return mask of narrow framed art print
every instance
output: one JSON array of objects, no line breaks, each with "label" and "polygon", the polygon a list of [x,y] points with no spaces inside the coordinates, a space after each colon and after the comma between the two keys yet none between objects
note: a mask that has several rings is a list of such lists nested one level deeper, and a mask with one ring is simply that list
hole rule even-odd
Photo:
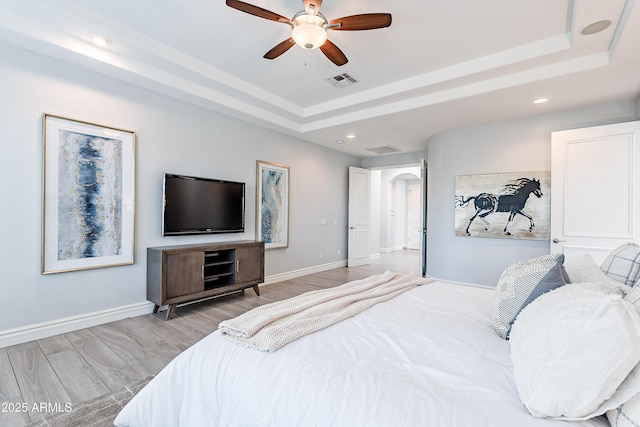
[{"label": "narrow framed art print", "polygon": [[256,192],[256,240],[265,242],[265,249],[288,248],[289,228],[289,167],[282,165],[261,161],[257,161],[256,177],[257,181]]},{"label": "narrow framed art print", "polygon": [[44,114],[43,119],[43,170],[42,273],[46,274],[133,264],[134,244],[135,162],[135,132]]}]

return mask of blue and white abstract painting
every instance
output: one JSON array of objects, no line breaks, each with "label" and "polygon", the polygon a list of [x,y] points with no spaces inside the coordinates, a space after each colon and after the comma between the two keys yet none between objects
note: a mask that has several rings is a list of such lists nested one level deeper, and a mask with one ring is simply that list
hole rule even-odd
[{"label": "blue and white abstract painting", "polygon": [[121,140],[102,137],[65,130],[59,130],[58,173],[58,245],[57,252],[58,260],[68,260],[121,255],[123,242],[122,229],[123,216],[122,209],[123,144]]},{"label": "blue and white abstract painting", "polygon": [[259,219],[258,229],[259,231],[259,240],[265,242],[265,248],[288,247],[288,168],[274,165],[262,164],[260,168],[259,183],[260,194]]}]

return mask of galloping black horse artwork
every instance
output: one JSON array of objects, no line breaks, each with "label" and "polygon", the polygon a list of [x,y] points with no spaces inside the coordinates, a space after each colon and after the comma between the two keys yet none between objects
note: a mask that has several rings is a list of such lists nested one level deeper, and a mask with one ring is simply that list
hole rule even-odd
[{"label": "galloping black horse artwork", "polygon": [[456,196],[456,207],[466,207],[473,199],[475,208],[475,212],[471,217],[466,228],[466,234],[470,235],[469,228],[474,220],[478,218],[483,222],[485,231],[489,230],[490,223],[484,218],[495,212],[509,212],[509,217],[503,231],[505,235],[512,235],[507,229],[516,215],[519,214],[530,220],[529,232],[532,232],[535,225],[532,217],[523,211],[525,205],[531,193],[539,198],[543,196],[540,185],[540,179],[520,178],[504,186],[504,194],[497,195],[486,193],[482,193],[465,199],[464,196]]}]

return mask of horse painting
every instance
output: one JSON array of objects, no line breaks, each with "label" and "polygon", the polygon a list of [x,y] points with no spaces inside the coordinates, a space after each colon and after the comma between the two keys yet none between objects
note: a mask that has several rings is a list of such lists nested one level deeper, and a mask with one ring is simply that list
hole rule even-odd
[{"label": "horse painting", "polygon": [[485,217],[493,213],[500,212],[510,213],[503,231],[505,235],[510,236],[509,226],[517,215],[521,215],[529,220],[529,227],[528,231],[532,232],[535,226],[533,217],[523,210],[531,193],[540,199],[543,195],[539,179],[520,178],[507,184],[503,188],[503,194],[496,195],[484,192],[472,197],[456,196],[456,208],[464,208],[473,200],[475,211],[469,219],[465,232],[469,236],[470,234],[469,229],[474,220],[478,218],[483,222],[485,231],[489,230],[490,224]]}]

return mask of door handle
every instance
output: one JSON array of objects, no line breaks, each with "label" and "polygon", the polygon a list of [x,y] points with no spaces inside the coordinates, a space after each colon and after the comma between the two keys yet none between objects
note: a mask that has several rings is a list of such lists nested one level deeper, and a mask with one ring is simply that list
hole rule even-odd
[{"label": "door handle", "polygon": [[553,238],[552,242],[557,244],[558,243],[562,242],[566,242],[565,240],[561,240],[557,238]]}]

